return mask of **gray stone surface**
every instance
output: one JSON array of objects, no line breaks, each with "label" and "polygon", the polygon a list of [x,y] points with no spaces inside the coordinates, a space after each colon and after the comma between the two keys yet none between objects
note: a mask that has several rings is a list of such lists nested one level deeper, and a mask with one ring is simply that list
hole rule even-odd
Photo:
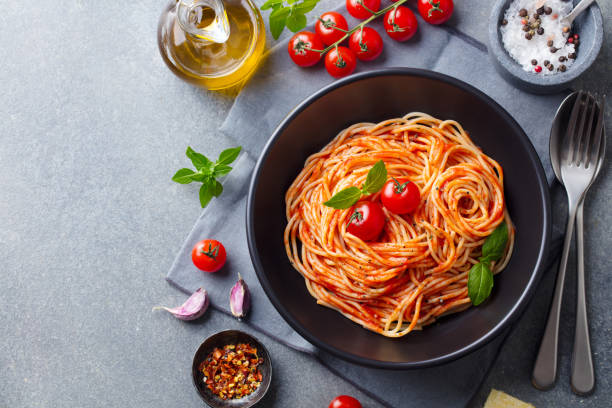
[{"label": "gray stone surface", "polygon": [[[189,143],[215,155],[225,146],[217,144],[216,132],[233,101],[230,97],[194,88],[172,76],[159,57],[155,40],[157,20],[162,4],[145,0],[130,2],[56,1],[43,7],[3,1],[0,17],[0,124],[0,252],[2,256],[0,311],[0,407],[181,407],[202,405],[189,380],[191,359],[200,342],[211,333],[226,328],[249,328],[214,311],[195,323],[182,323],[161,312],[151,313],[151,306],[180,304],[184,296],[168,286],[163,279],[186,234],[199,214],[196,187],[175,186],[168,177],[183,164],[184,147]],[[546,276],[533,303],[509,339],[491,373],[472,405],[480,408],[492,386],[542,406],[611,406],[610,339],[612,320],[609,276],[612,220],[608,205],[612,198],[612,181],[609,161],[586,200],[586,266],[589,273],[589,309],[598,379],[597,393],[587,398],[576,398],[569,389],[568,376],[573,327],[573,306],[567,301],[562,328],[560,379],[555,389],[546,393],[533,390],[528,379],[552,288],[552,272]],[[367,408],[378,405],[310,358],[258,335],[273,355],[275,374],[271,390],[262,406],[324,406],[336,395],[346,393],[357,396]],[[600,0],[606,23],[604,45],[599,59],[577,85],[610,93],[612,56],[611,4]],[[486,43],[487,0],[458,3],[452,24],[460,22],[462,30]],[[555,216],[564,218],[563,193],[557,189]],[[612,129],[612,117],[607,109],[607,129]],[[339,2],[326,0],[319,10]]]}]

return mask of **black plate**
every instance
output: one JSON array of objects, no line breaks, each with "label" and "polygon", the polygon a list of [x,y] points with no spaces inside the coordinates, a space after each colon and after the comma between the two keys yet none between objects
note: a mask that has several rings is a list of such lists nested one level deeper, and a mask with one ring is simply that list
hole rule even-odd
[{"label": "black plate", "polygon": [[[497,336],[519,316],[533,294],[542,272],[549,242],[551,220],[548,188],[542,166],[532,145],[520,127],[506,111],[489,97],[466,83],[438,73],[415,69],[394,68],[355,75],[336,82],[314,94],[292,111],[276,130],[267,144],[253,174],[247,204],[247,231],[250,254],[260,282],[273,304],[290,325],[311,343],[346,360],[365,365],[387,368],[411,368],[435,365],[455,359],[482,346]],[[484,152],[499,162],[504,169],[507,204],[517,232],[514,253],[508,266],[496,279],[492,295],[485,304],[445,318],[419,332],[413,332],[399,339],[390,339],[362,328],[335,311],[318,305],[308,292],[303,279],[288,261],[283,242],[283,232],[286,225],[284,194],[309,155],[318,151],[344,128],[358,122],[375,122],[403,115],[413,111],[425,112],[441,119],[456,119]]]},{"label": "black plate", "polygon": [[[271,381],[272,371],[272,367],[269,354],[266,348],[254,337],[244,332],[236,330],[227,330],[215,334],[206,339],[199,347],[194,356],[192,367],[192,377],[194,386],[203,400],[210,406],[214,408],[247,408],[252,406],[262,399],[268,390]],[[203,374],[199,369],[200,364],[216,347],[223,348],[226,344],[248,343],[257,349],[259,357],[263,358],[263,363],[259,367],[262,377],[262,381],[259,387],[255,391],[248,395],[239,399],[233,399],[223,400],[211,392],[207,387],[203,379]]]}]

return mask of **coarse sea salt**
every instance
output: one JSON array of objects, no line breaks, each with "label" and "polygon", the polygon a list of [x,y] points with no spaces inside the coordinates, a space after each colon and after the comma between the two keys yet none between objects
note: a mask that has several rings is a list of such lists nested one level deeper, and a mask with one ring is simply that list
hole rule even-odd
[{"label": "coarse sea salt", "polygon": [[[561,71],[560,66],[564,65],[566,69],[570,68],[574,61],[569,55],[577,52],[574,44],[567,41],[568,34],[563,32],[563,27],[560,22],[562,18],[572,11],[572,2],[560,0],[514,0],[509,6],[504,15],[507,24],[500,26],[503,44],[510,56],[520,64],[525,71],[537,72],[536,67],[541,67],[541,72],[537,75],[552,75]],[[550,7],[553,11],[549,14],[540,14],[540,26],[544,31],[541,35],[536,32],[530,40],[525,37],[526,33],[523,29],[524,25],[522,20],[526,19],[529,25],[535,22],[534,15],[539,7]],[[557,51],[553,53],[548,43],[551,39]],[[521,9],[527,9],[527,15],[523,17],[519,15]],[[548,60],[554,69],[550,70],[543,62]],[[532,64],[532,60],[536,60],[536,65]],[[558,59],[564,57],[563,62]]]}]

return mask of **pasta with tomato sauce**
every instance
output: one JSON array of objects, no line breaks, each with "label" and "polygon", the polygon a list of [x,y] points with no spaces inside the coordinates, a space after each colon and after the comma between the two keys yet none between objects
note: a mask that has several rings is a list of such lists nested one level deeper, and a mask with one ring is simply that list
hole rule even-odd
[{"label": "pasta with tomato sauce", "polygon": [[[289,260],[305,280],[307,289],[319,304],[336,310],[363,327],[388,337],[400,337],[434,322],[440,316],[463,310],[471,305],[467,286],[469,270],[478,262],[485,239],[505,220],[508,227],[508,240],[503,254],[499,260],[491,263],[491,272],[496,273],[503,269],[511,256],[514,239],[514,229],[505,205],[502,167],[475,145],[459,123],[449,120],[443,121],[423,113],[418,112],[377,123],[358,123],[340,132],[327,146],[307,159],[303,169],[285,193],[287,224],[284,235],[284,242]],[[370,168],[382,159],[389,176],[416,183],[421,197],[417,208],[410,214],[396,214],[383,207],[386,223],[380,236],[372,241],[364,241],[346,230],[352,210],[330,208],[323,204],[339,191],[352,186],[363,186]],[[362,197],[361,201],[381,201],[379,192]]]}]

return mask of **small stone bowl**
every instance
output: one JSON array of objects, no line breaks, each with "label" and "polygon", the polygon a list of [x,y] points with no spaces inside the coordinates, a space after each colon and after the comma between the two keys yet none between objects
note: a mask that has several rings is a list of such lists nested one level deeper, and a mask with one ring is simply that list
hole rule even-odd
[{"label": "small stone bowl", "polygon": [[[194,356],[192,368],[192,375],[193,383],[197,391],[206,404],[213,408],[246,408],[251,407],[261,400],[267,392],[270,385],[272,374],[272,367],[270,357],[266,348],[254,337],[244,332],[236,330],[227,330],[215,334],[205,340],[199,347]],[[223,400],[209,390],[204,381],[204,375],[199,369],[200,363],[217,347],[221,348],[227,344],[248,343],[257,349],[259,357],[263,358],[263,362],[259,367],[262,377],[262,381],[259,387],[255,391],[248,395],[238,399],[231,399]]]},{"label": "small stone bowl", "polygon": [[[603,40],[603,32],[602,13],[596,2],[575,19],[573,23],[573,30],[580,35],[580,46],[577,52],[577,58],[571,67],[565,72],[559,72],[553,75],[539,75],[533,72],[527,72],[511,57],[504,47],[501,36],[500,28],[501,22],[509,5],[514,0],[496,0],[489,18],[489,54],[497,70],[504,79],[516,86],[528,92],[541,94],[554,93],[569,88],[569,84],[579,76],[592,65],[600,51]],[[573,0],[576,5],[580,0]]]}]

